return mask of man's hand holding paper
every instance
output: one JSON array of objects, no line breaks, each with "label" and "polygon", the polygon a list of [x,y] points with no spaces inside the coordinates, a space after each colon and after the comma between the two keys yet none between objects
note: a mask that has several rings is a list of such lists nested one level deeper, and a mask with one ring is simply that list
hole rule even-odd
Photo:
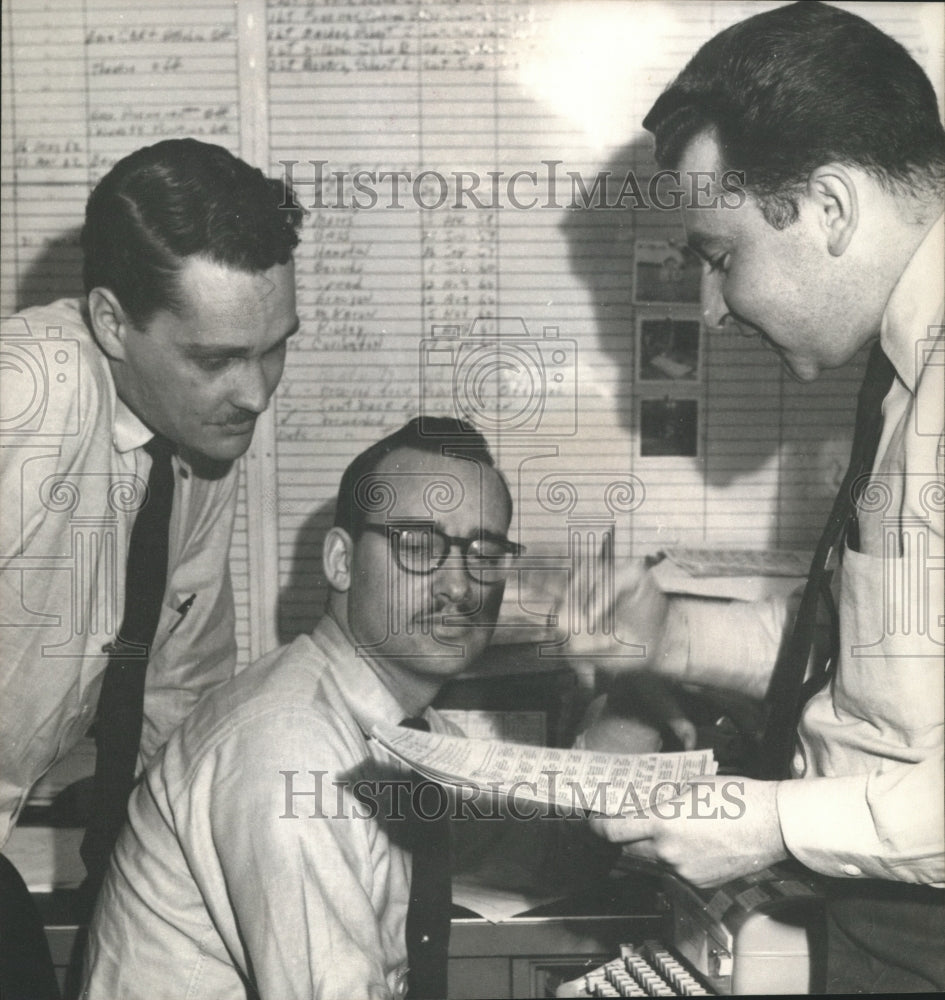
[{"label": "man's hand holding paper", "polygon": [[594,832],[615,843],[622,843],[625,854],[660,863],[699,887],[713,886],[754,871],[759,871],[788,856],[780,831],[776,802],[777,782],[766,782],[734,776],[707,776],[694,779],[683,785],[680,794],[656,804],[643,815],[633,813],[618,817],[593,816],[589,822]]}]

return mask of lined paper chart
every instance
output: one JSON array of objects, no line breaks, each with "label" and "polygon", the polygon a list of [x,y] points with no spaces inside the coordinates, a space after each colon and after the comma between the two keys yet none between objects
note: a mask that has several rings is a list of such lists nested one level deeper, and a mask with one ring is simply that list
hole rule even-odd
[{"label": "lined paper chart", "polygon": [[[192,135],[253,159],[273,176],[290,178],[307,214],[296,258],[300,333],[292,338],[285,373],[242,487],[232,558],[242,659],[314,625],[326,596],[320,552],[342,470],[358,451],[420,411],[472,418],[490,440],[516,500],[513,536],[526,544],[529,572],[557,576],[609,546],[624,556],[673,546],[810,549],[815,542],[845,467],[862,361],[798,386],[760,342],[703,330],[697,272],[686,255],[681,220],[661,198],[650,139],[639,124],[654,100],[700,45],[723,27],[774,4],[745,2],[547,2],[482,0],[327,3],[314,0],[252,0],[140,6],[127,0],[3,0],[2,303],[3,313],[81,291],[78,233],[89,188],[120,156],[163,137]],[[847,4],[905,43],[940,87],[941,4]]]}]

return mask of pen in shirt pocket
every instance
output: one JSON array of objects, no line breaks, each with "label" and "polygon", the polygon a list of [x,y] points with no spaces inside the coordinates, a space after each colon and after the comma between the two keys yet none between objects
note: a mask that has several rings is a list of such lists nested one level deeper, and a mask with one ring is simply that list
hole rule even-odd
[{"label": "pen in shirt pocket", "polygon": [[182,602],[176,609],[178,617],[169,628],[169,633],[173,633],[181,624],[191,609],[196,599],[196,593],[193,593]]}]

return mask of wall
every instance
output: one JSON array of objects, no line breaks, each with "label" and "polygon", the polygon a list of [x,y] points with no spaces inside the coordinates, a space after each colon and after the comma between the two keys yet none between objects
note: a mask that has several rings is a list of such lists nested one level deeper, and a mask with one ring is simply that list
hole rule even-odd
[{"label": "wall", "polygon": [[[516,537],[528,545],[534,572],[566,568],[574,530],[593,545],[596,524],[612,523],[620,552],[642,554],[669,544],[812,548],[845,465],[859,364],[805,386],[792,383],[758,341],[699,330],[698,286],[690,283],[679,218],[657,206],[649,139],[638,124],[658,93],[702,42],[727,24],[771,5],[759,3],[344,2],[285,0],[138,5],[127,0],[3,0],[2,311],[79,291],[77,233],[89,187],[123,154],[163,137],[192,134],[221,144],[277,175],[291,174],[308,213],[297,261],[301,333],[292,340],[285,377],[246,463],[232,557],[244,660],[312,625],[324,600],[319,551],[340,472],[357,451],[419,410],[464,409],[486,429],[517,497]],[[941,4],[848,4],[899,38],[940,82]]]}]

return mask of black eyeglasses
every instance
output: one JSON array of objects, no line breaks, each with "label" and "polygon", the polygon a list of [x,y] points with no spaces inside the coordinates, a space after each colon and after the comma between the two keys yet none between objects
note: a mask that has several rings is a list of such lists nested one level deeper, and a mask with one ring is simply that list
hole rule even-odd
[{"label": "black eyeglasses", "polygon": [[401,526],[393,524],[363,524],[363,530],[388,535],[395,561],[399,568],[411,574],[430,575],[443,565],[455,545],[463,555],[466,572],[475,580],[488,584],[503,582],[512,569],[516,558],[524,553],[524,547],[503,537],[485,533],[468,538],[449,535],[432,526],[420,525]]}]

